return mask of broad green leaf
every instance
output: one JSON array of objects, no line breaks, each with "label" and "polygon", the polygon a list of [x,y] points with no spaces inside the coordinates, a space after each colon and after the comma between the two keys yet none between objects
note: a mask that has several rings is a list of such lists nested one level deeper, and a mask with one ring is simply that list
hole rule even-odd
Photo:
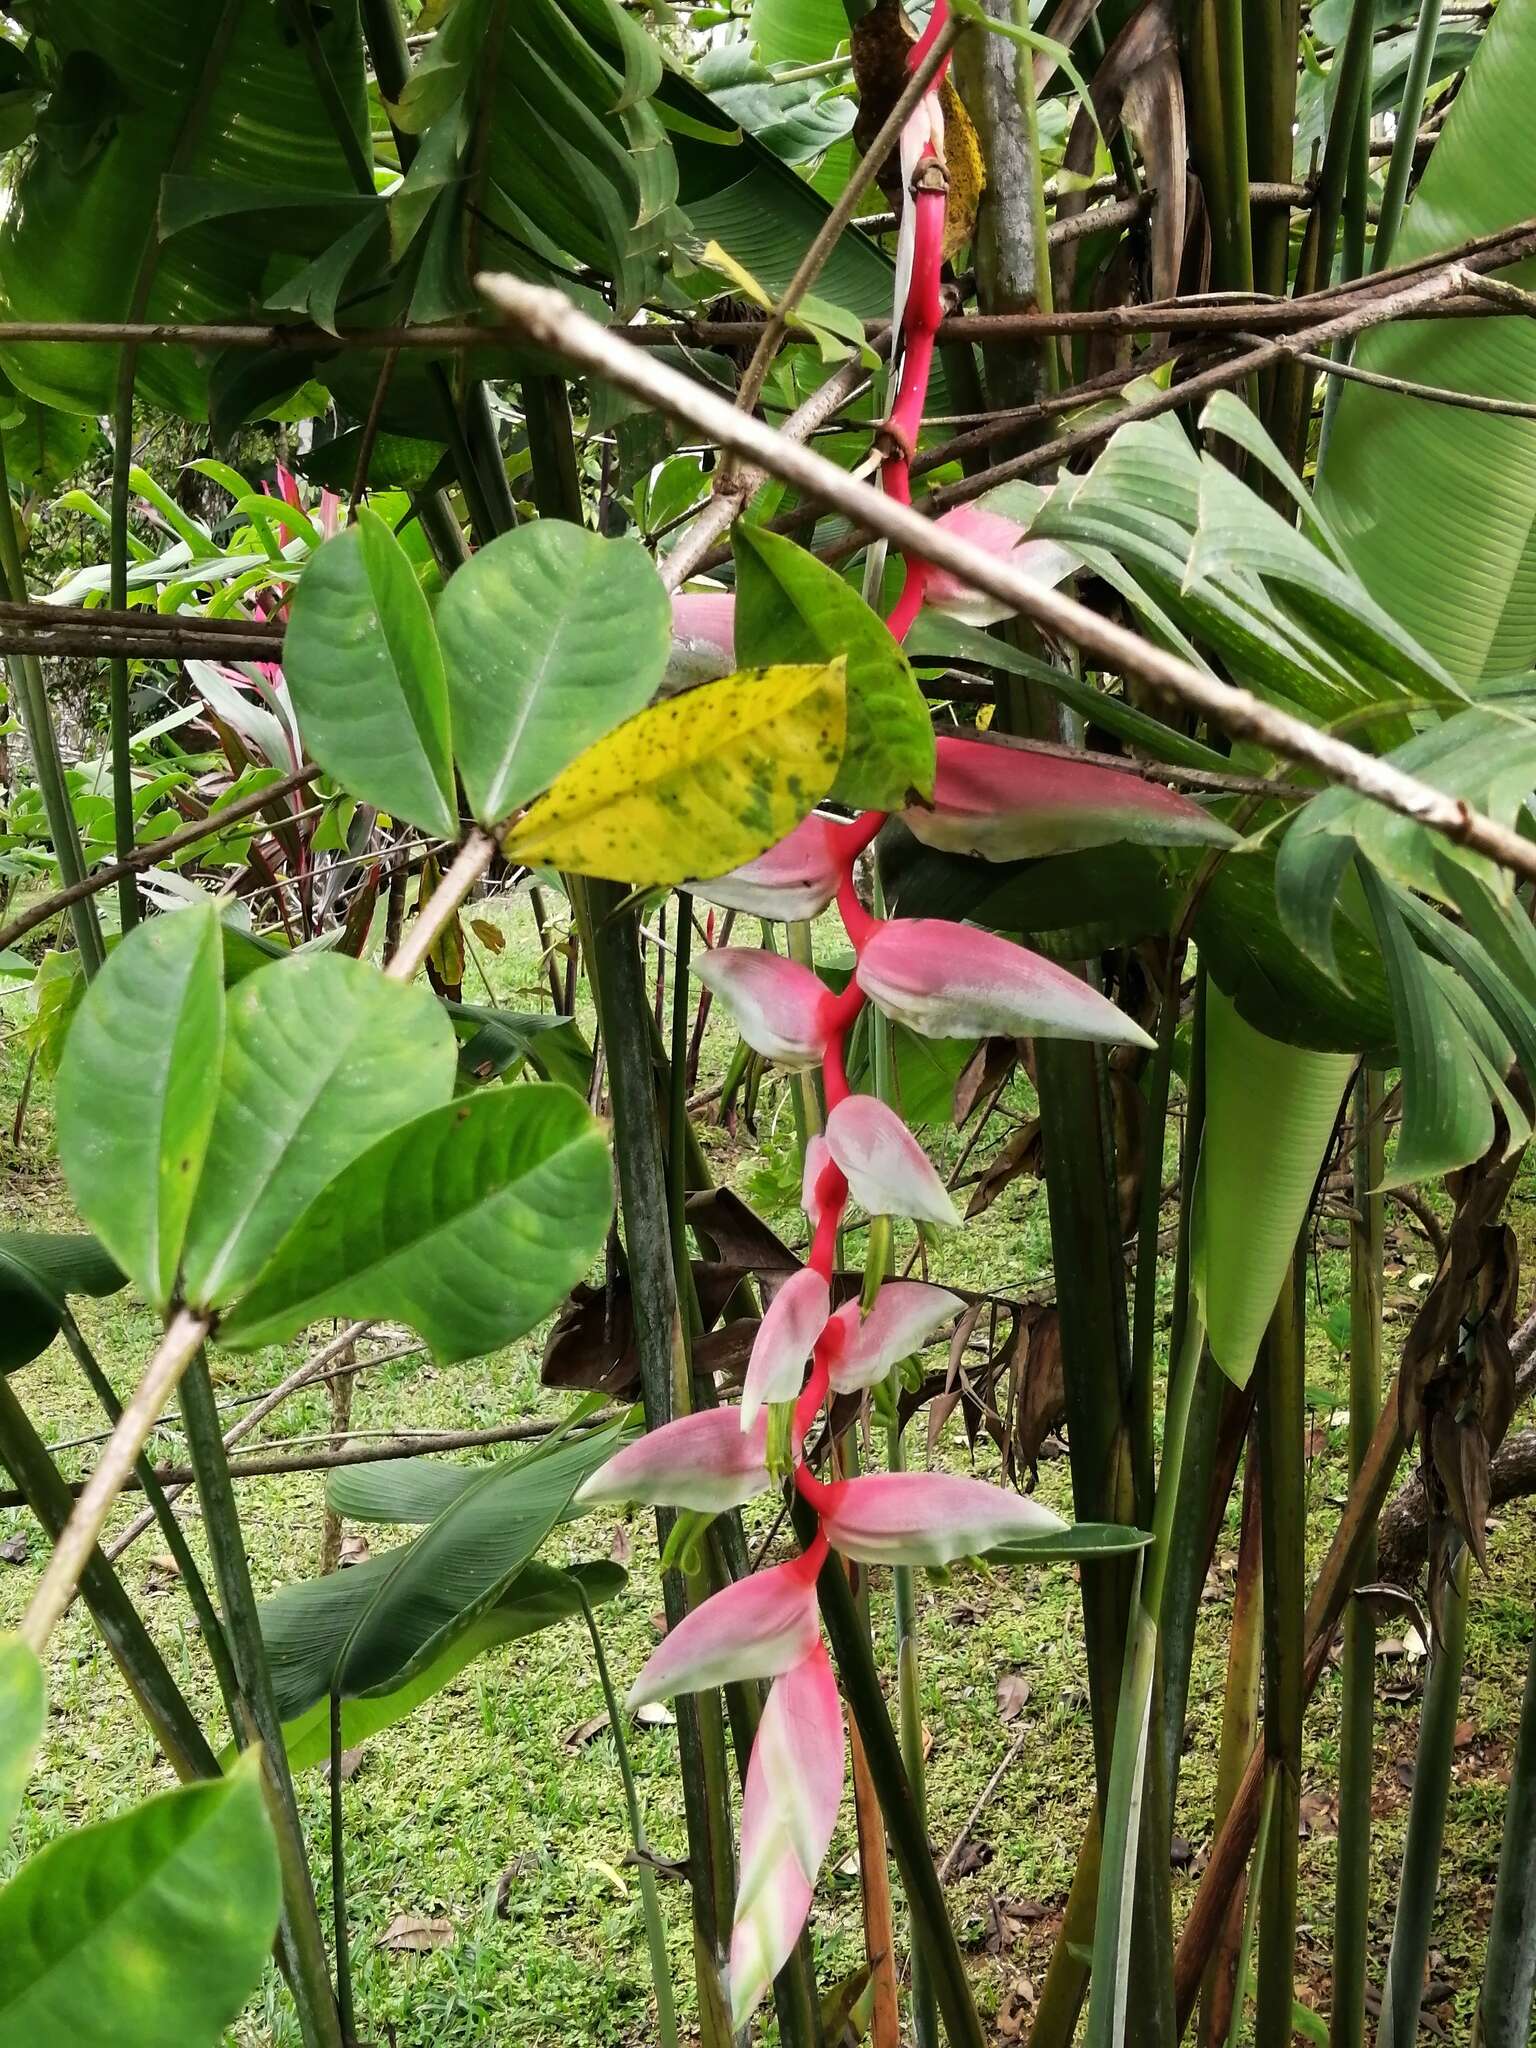
[{"label": "broad green leaf", "polygon": [[1494,1118],[1469,1034],[1415,945],[1382,879],[1364,862],[1360,876],[1383,949],[1397,1019],[1404,1109],[1396,1149],[1381,1185],[1389,1188],[1437,1176],[1480,1158],[1494,1140]]},{"label": "broad green leaf", "polygon": [[70,1030],[59,1074],[56,1102],[59,1157],[81,1214],[151,1305],[164,1310],[174,1296],[185,1235],[214,1116],[224,1031],[221,926],[212,908],[197,907],[162,916],[140,927],[118,946],[82,1000]]},{"label": "broad green leaf", "polygon": [[34,1651],[15,1634],[0,1635],[0,1850],[4,1844],[21,1802],[22,1795],[45,1724],[45,1687],[42,1666]]},{"label": "broad green leaf", "polygon": [[1194,1198],[1191,1271],[1213,1358],[1224,1373],[1239,1386],[1245,1384],[1294,1255],[1296,1243],[1355,1062],[1354,1055],[1307,1050],[1266,1036],[1247,1023],[1215,983],[1207,983],[1205,1025],[1206,1118]]},{"label": "broad green leaf", "polygon": [[[1341,396],[1318,480],[1318,499],[1352,566],[1376,599],[1465,685],[1527,668],[1536,649],[1536,422],[1448,408],[1351,383]],[[1536,156],[1509,140],[1523,133],[1536,95],[1536,43],[1529,0],[1497,9],[1441,130],[1392,250],[1394,264],[1422,259],[1536,214]],[[1519,317],[1393,323],[1358,338],[1354,360],[1369,371],[1527,402],[1536,400],[1536,326]],[[1527,263],[1505,274],[1517,285],[1536,285],[1536,264]]]},{"label": "broad green leaf", "polygon": [[542,1079],[561,1083],[589,1096],[593,1070],[593,1054],[574,1019],[543,1013],[528,1013],[460,1003],[444,1004],[459,1038],[459,1067],[462,1076],[478,1081],[501,1076],[526,1061]]},{"label": "broad green leaf", "polygon": [[902,649],[883,622],[831,568],[784,537],[738,522],[734,547],[737,575],[735,625],[737,658],[747,665],[765,665],[771,660],[809,662],[846,658],[846,735],[843,760],[830,795],[854,808],[897,810],[916,799],[932,799],[936,754],[930,714]]},{"label": "broad green leaf", "polygon": [[309,754],[355,795],[446,840],[457,837],[448,693],[430,609],[407,555],[381,517],[364,507],[355,523],[328,541],[309,562],[295,592],[284,642],[284,674]]},{"label": "broad green leaf", "polygon": [[184,1254],[184,1299],[207,1308],[229,1300],[256,1278],[296,1218],[353,1158],[427,1106],[451,1100],[456,1049],[451,1025],[427,989],[388,981],[371,965],[337,953],[301,955],[244,978],[229,995],[219,1100]]},{"label": "broad green leaf", "polygon": [[989,1551],[986,1555],[989,1561],[999,1564],[1104,1557],[1138,1553],[1152,1540],[1149,1534],[1131,1526],[1114,1523],[1073,1523],[1059,1530],[1046,1530]]},{"label": "broad green leaf", "polygon": [[845,732],[845,669],[842,659],[826,664],[743,671],[648,708],[582,753],[502,841],[507,858],[640,884],[675,884],[742,865],[779,841],[830,791],[841,758]]},{"label": "broad green leaf", "polygon": [[671,612],[666,592],[646,551],[634,539],[607,539],[561,520],[541,518],[491,541],[451,578],[437,609],[436,622],[444,662],[459,769],[476,818],[491,827],[545,789],[581,750],[647,704],[663,678],[671,641]]},{"label": "broad green leaf", "polygon": [[[615,1427],[566,1444],[546,1455],[490,1463],[419,1535],[352,1568],[286,1587],[261,1607],[260,1617],[281,1718],[290,1723],[332,1693],[348,1699],[371,1693],[392,1693],[427,1669],[466,1630],[502,1601],[562,1516],[578,1485],[611,1454],[617,1434]],[[550,1619],[551,1587],[540,1581],[541,1612]]]},{"label": "broad green leaf", "polygon": [[[433,1521],[464,1492],[479,1484],[486,1472],[484,1463],[462,1464],[410,1456],[336,1468],[328,1476],[325,1492],[327,1506],[343,1519],[390,1525],[424,1525]],[[601,1390],[584,1395],[553,1433],[510,1455],[524,1466],[563,1447],[607,1402]],[[606,1457],[618,1446],[606,1432],[601,1439]]]},{"label": "broad green leaf", "polygon": [[225,1778],[189,1785],[156,1797],[116,1818],[64,1834],[28,1862],[0,1895],[0,2025],[7,2040],[42,2048],[212,2048],[255,1986],[270,1952],[280,1904],[277,1858],[261,1790],[259,1752],[249,1751]]},{"label": "broad green leaf", "polygon": [[[454,1635],[408,1679],[384,1690],[344,1700],[341,1716],[342,1746],[352,1748],[400,1721],[443,1690],[477,1657],[581,1613],[580,1587],[594,1606],[617,1595],[628,1579],[624,1568],[603,1560],[562,1570],[535,1562],[524,1565],[503,1597]],[[297,1772],[328,1761],[330,1705],[328,1695],[284,1725],[284,1737],[291,1767]]]},{"label": "broad green leaf", "polygon": [[30,1362],[49,1346],[60,1331],[65,1295],[76,1291],[99,1297],[115,1292],[125,1284],[125,1277],[95,1237],[84,1234],[0,1232],[0,1372],[10,1372]]},{"label": "broad green leaf", "polygon": [[220,1326],[223,1340],[237,1349],[283,1340],[318,1317],[394,1318],[415,1328],[444,1363],[488,1352],[522,1335],[562,1300],[602,1248],[612,1209],[611,1169],[606,1144],[586,1104],[570,1090],[546,1083],[484,1091],[431,1110],[375,1143],[343,1169],[298,1218],[257,1282]]}]

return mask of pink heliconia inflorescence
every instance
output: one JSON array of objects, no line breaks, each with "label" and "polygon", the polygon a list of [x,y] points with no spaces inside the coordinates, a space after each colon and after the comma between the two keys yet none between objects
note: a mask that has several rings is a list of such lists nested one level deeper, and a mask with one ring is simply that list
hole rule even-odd
[{"label": "pink heliconia inflorescence", "polygon": [[[583,1508],[625,1500],[710,1514],[739,1506],[785,1472],[818,1524],[802,1554],[723,1587],[671,1628],[634,1683],[630,1706],[745,1679],[773,1681],[748,1765],[742,1812],[741,1872],[730,1958],[732,2024],[743,2027],[797,1941],[838,1814],[845,1766],[843,1716],[818,1621],[817,1580],[831,1548],[866,1565],[937,1565],[1050,1537],[1061,1523],[1038,1503],[972,1477],[897,1471],[852,1478],[816,1476],[813,1427],[832,1395],[879,1390],[962,1309],[960,1296],[922,1281],[884,1281],[865,1312],[857,1300],[833,1309],[839,1235],[850,1199],[869,1215],[943,1226],[960,1220],[943,1182],[903,1119],[877,1095],[850,1092],[846,1064],[849,1033],[866,999],[912,1029],[934,1035],[1060,1035],[1141,1045],[1146,1035],[1088,984],[1007,940],[960,924],[872,917],[855,890],[855,863],[885,822],[873,812],[847,822],[813,812],[776,846],[746,866],[694,887],[709,902],[768,920],[814,919],[835,899],[855,957],[854,979],[836,996],[811,969],[765,951],[709,950],[695,968],[757,1051],[788,1066],[820,1066],[827,1117],[806,1143],[801,1196],[812,1234],[806,1264],[778,1286],[753,1341],[740,1409],[711,1409],[667,1423],[620,1451],[577,1495]],[[1207,838],[1225,831],[1182,797],[1110,770],[1076,778],[1074,765],[940,738],[935,806],[903,815],[928,843],[1003,857],[1122,837]],[[899,242],[893,389],[880,468],[882,488],[905,503],[943,301],[940,284],[945,211],[940,69],[900,140],[906,195]],[[721,672],[733,664],[734,599],[711,591],[673,600],[679,657]],[[947,517],[950,527],[994,552],[1017,552],[1042,580],[1056,581],[1073,563],[997,514],[977,506]],[[909,558],[889,630],[903,638],[926,599],[978,619],[976,594]],[[948,0],[936,0],[908,62],[919,63],[948,18]]]},{"label": "pink heliconia inflorescence", "polygon": [[[1053,588],[1079,568],[1079,557],[1053,540],[1027,540],[1024,526],[977,503],[953,507],[935,523],[947,533],[997,558],[1006,558],[1044,587]],[[1013,608],[966,584],[952,572],[930,566],[924,594],[927,606],[972,626],[985,628],[1011,615]]]}]

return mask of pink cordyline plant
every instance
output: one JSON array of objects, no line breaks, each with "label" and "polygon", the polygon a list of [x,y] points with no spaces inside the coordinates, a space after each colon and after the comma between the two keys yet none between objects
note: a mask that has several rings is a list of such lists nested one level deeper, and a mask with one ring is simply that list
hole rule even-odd
[{"label": "pink cordyline plant", "polygon": [[[813,813],[768,854],[699,888],[710,900],[770,919],[809,920],[836,901],[856,958],[852,979],[837,995],[811,969],[768,951],[711,948],[695,968],[756,1051],[791,1068],[820,1068],[827,1110],[825,1130],[807,1143],[802,1199],[813,1233],[806,1266],[780,1285],[753,1342],[740,1406],[686,1415],[624,1448],[583,1486],[582,1506],[633,1503],[677,1508],[698,1522],[741,1505],[785,1475],[817,1515],[817,1534],[802,1554],[719,1590],[670,1631],[633,1684],[630,1706],[742,1680],[772,1681],[745,1782],[730,1986],[734,2025],[743,2026],[798,1940],[840,1805],[844,1772],[843,1714],[818,1619],[817,1580],[832,1551],[863,1565],[938,1566],[1062,1528],[1059,1518],[1038,1503],[976,1478],[906,1471],[821,1479],[806,1460],[807,1437],[832,1392],[889,1391],[892,1375],[956,1315],[961,1299],[942,1287],[904,1280],[834,1308],[836,1239],[851,1199],[870,1216],[944,1227],[959,1220],[944,1184],[903,1120],[880,1098],[849,1089],[847,1037],[864,1003],[928,1036],[1047,1035],[1150,1045],[1144,1032],[1083,981],[999,935],[935,919],[888,921],[870,914],[857,895],[855,864],[886,821],[873,811],[848,822]],[[941,737],[931,843],[1003,856],[1118,837],[1213,838],[1221,828],[1189,800],[1119,772]],[[907,189],[897,276],[898,371],[881,472],[885,489],[905,502],[939,319],[945,192],[939,75],[901,138]],[[733,623],[728,596],[675,599],[678,634],[730,658]],[[903,637],[929,592],[960,609],[969,597],[910,559],[889,627]],[[1013,549],[1024,531],[987,514],[974,530],[986,545]],[[938,0],[910,61],[918,63],[949,12]]]}]

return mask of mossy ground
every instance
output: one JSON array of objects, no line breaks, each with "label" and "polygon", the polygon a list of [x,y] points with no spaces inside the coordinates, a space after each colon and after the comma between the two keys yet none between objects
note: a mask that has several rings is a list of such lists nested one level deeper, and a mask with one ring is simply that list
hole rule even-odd
[{"label": "mossy ground", "polygon": [[[645,1945],[610,1738],[577,1734],[603,1707],[589,1644],[570,1624],[483,1659],[406,1723],[372,1740],[344,1790],[354,1959],[362,2037],[402,2048],[595,2048],[653,2039]],[[989,1777],[1022,1731],[1027,1739],[971,1834],[972,1848],[948,1894],[974,1965],[978,2000],[998,2040],[1016,2039],[1045,1966],[1093,1792],[1079,1593],[1069,1566],[1005,1573],[958,1568],[946,1584],[919,1583],[931,1832],[941,1849],[955,1839]],[[1536,1515],[1526,1505],[1501,1514],[1488,1577],[1476,1581],[1435,1938],[1435,1974],[1451,1991],[1430,2011],[1452,2040],[1468,2037],[1531,1622],[1529,1555]],[[87,1620],[72,1614],[52,1642],[48,1733],[5,1866],[60,1832],[105,1816],[171,1782]],[[539,1385],[540,1332],[492,1358],[447,1370],[413,1357],[361,1376],[353,1419],[358,1430],[480,1428],[564,1411],[570,1400]],[[1176,1827],[1195,1860],[1173,1878],[1176,1913],[1190,1896],[1210,1827],[1236,1532],[1233,1510],[1201,1611]],[[1307,1719],[1305,1775],[1310,1832],[1301,1849],[1301,1995],[1327,2010],[1339,1682],[1327,1675]],[[1346,1297],[1347,1257],[1326,1241],[1318,1248],[1308,1344],[1312,1410],[1308,1550],[1321,1555],[1342,1497],[1345,1361],[1327,1334],[1328,1317]],[[1373,1975],[1378,1982],[1388,1945],[1423,1667],[1405,1658],[1379,1663]],[[1039,1280],[1049,1265],[1043,1188],[1026,1178],[936,1250],[933,1277],[1007,1292]],[[323,1474],[246,1481],[239,1490],[255,1582],[263,1594],[319,1568]],[[654,1645],[660,1598],[653,1529],[639,1516],[621,1532],[606,1518],[561,1531],[550,1556],[630,1555],[629,1588],[600,1615],[608,1656],[621,1683]],[[712,1169],[794,1230],[793,1120],[787,1094],[771,1083],[759,1102],[759,1136],[704,1129]],[[0,1150],[0,1207],[6,1227],[71,1227],[71,1209],[52,1162],[48,1089],[34,1092],[19,1147]],[[121,1567],[180,1681],[217,1727],[214,1693],[181,1590],[154,1563],[161,1546],[152,1532]],[[826,1985],[857,1966],[861,1951],[848,1800],[812,1923],[819,1978]],[[55,1443],[99,1428],[99,1417],[61,1345],[17,1381],[39,1430]],[[650,1832],[662,1854],[681,1854],[683,1839],[672,1730],[634,1727],[629,1738]],[[156,1334],[150,1317],[127,1295],[80,1304],[81,1325],[119,1389],[130,1385]],[[475,953],[500,1001],[531,1009],[542,1000],[525,901],[475,912],[505,929],[506,950]],[[1426,1247],[1394,1218],[1386,1332],[1400,1339],[1431,1263]],[[46,1550],[24,1513],[0,1510],[0,1540],[25,1537],[27,1561],[0,1565],[0,1626],[20,1615]],[[271,1973],[231,2037],[244,2048],[286,2048],[298,2038],[279,1980]],[[304,1354],[302,1346],[214,1362],[222,1399],[266,1388]],[[289,1401],[258,1436],[275,1447],[329,1428],[322,1389]],[[675,1980],[687,2011],[692,1975],[681,1886],[663,1885]],[[421,1954],[379,1946],[399,1914],[449,1922],[450,1938]],[[318,1770],[300,1782],[304,1818],[319,1859],[327,1846],[327,1788]],[[11,1001],[3,1046],[8,1128],[26,1062]],[[1066,1462],[1040,1465],[1041,1497],[1070,1512]],[[1012,1673],[1028,1681],[1022,1711],[1001,1717],[997,1683]],[[720,1075],[732,1041],[717,1025],[707,1041],[704,1081]],[[890,1642],[890,1602],[876,1585],[876,1643]],[[956,1424],[940,1455],[957,1466],[967,1455]],[[1528,1236],[1528,1178],[1514,1203],[1517,1227]],[[168,1422],[152,1448],[175,1456],[180,1435]],[[1023,1083],[1003,1100],[1004,1115],[1028,1109]],[[953,1159],[960,1141],[942,1132],[935,1149]],[[90,1451],[69,1451],[67,1469],[85,1470]],[[394,1532],[367,1530],[376,1549]]]}]

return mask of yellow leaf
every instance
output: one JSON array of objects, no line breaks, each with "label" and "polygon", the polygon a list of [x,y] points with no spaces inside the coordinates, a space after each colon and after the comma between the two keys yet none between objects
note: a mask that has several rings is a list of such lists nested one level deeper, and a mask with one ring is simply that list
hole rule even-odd
[{"label": "yellow leaf", "polygon": [[784,665],[734,674],[643,710],[579,755],[503,839],[508,858],[636,884],[673,884],[726,871],[756,857],[790,831],[830,790],[840,764],[845,738],[845,662],[842,657],[823,665]]}]

